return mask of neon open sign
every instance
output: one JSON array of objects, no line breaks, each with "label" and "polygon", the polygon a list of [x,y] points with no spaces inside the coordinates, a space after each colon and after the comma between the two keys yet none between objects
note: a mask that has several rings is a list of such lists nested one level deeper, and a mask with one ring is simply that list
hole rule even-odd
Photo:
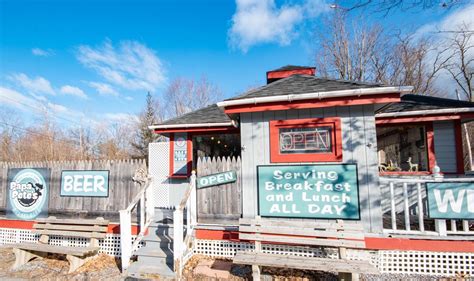
[{"label": "neon open sign", "polygon": [[332,148],[331,147],[331,127],[318,127],[314,128],[283,128],[279,130],[280,138],[280,153],[290,153],[313,152],[330,152]]}]

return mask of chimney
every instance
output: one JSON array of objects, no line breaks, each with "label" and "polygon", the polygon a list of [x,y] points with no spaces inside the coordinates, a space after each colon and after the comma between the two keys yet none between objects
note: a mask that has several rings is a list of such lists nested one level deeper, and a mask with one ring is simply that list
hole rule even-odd
[{"label": "chimney", "polygon": [[280,79],[288,77],[294,75],[298,74],[303,75],[310,75],[314,76],[315,74],[315,67],[286,65],[288,66],[286,66],[273,70],[269,71],[266,73],[267,77],[267,84],[269,84]]}]

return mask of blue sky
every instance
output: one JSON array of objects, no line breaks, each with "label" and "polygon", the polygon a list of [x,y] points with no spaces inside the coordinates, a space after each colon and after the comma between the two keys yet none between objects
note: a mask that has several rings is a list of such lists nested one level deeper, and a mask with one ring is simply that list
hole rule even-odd
[{"label": "blue sky", "polygon": [[[212,82],[221,88],[226,98],[242,92],[252,86],[264,84],[266,71],[288,64],[313,65],[314,44],[311,39],[314,29],[324,29],[320,18],[334,11],[328,7],[332,2],[323,0],[277,1],[270,0],[204,1],[118,1],[100,0],[42,1],[0,0],[0,102],[5,106],[14,108],[34,117],[34,108],[45,107],[56,115],[72,120],[90,119],[97,120],[120,120],[138,112],[142,108],[147,90],[160,97],[169,82],[178,77],[197,79],[204,75]],[[435,7],[426,11],[406,12],[397,11],[384,18],[380,16],[365,17],[369,21],[380,21],[388,28],[414,30],[436,24],[457,13],[466,7],[449,10]]]}]

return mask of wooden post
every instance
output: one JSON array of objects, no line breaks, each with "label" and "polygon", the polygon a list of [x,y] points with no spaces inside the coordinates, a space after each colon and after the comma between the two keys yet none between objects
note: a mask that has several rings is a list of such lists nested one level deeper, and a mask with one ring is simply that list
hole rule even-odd
[{"label": "wooden post", "polygon": [[154,216],[155,209],[154,195],[154,187],[153,183],[154,183],[152,179],[149,179],[149,185],[147,189],[145,191],[145,199],[146,217],[146,221],[150,221]]},{"label": "wooden post", "polygon": [[396,230],[397,229],[396,216],[396,207],[395,200],[394,187],[394,183],[392,182],[390,182],[390,191],[391,209],[391,218],[392,230]]},{"label": "wooden post", "polygon": [[174,267],[174,270],[179,281],[180,275],[180,269],[181,265],[180,265],[183,247],[183,212],[180,208],[180,206],[176,206],[176,209],[173,214],[173,224],[174,229],[173,244]]},{"label": "wooden post", "polygon": [[196,172],[194,171],[192,171],[191,180],[191,186],[192,188],[190,196],[190,202],[191,208],[190,206],[191,214],[190,212],[191,225],[193,226],[197,224],[197,199],[196,180]]},{"label": "wooden post", "polygon": [[410,223],[409,204],[408,189],[407,185],[408,185],[405,181],[403,184],[403,188],[404,206],[404,212],[405,226],[405,230],[410,231],[411,229]]},{"label": "wooden post", "polygon": [[425,231],[424,222],[424,214],[423,205],[422,194],[422,190],[421,183],[417,183],[417,190],[418,208],[419,231],[423,232]]},{"label": "wooden post", "polygon": [[144,232],[145,224],[145,192],[143,192],[140,197],[140,207],[139,211],[140,223],[140,233]]},{"label": "wooden post", "polygon": [[447,232],[446,221],[447,220],[437,219],[435,221],[435,228],[439,235],[442,236],[447,236]]},{"label": "wooden post", "polygon": [[131,253],[132,249],[131,232],[131,213],[127,210],[119,210],[120,218],[120,238],[121,256],[122,272],[126,270],[130,263]]}]

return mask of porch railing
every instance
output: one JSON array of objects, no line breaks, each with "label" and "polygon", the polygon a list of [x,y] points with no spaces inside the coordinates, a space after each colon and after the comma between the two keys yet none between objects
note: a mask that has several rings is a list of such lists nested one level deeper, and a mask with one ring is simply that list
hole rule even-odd
[{"label": "porch railing", "polygon": [[435,176],[424,178],[400,178],[380,177],[380,183],[382,187],[382,194],[387,194],[382,199],[384,233],[390,234],[436,236],[461,235],[474,237],[474,226],[473,221],[463,220],[430,219],[428,216],[428,207],[426,190],[425,185],[429,182],[474,182],[474,177],[444,178],[441,176]]},{"label": "porch railing", "polygon": [[[120,215],[120,231],[121,253],[121,261],[122,271],[126,270],[130,264],[130,259],[133,252],[137,250],[139,244],[143,238],[146,230],[151,222],[154,215],[154,206],[152,190],[152,179],[147,179],[147,180],[140,189],[127,208],[119,211]],[[135,240],[132,243],[132,215],[135,210],[138,217],[138,230],[139,232]]]},{"label": "porch railing", "polygon": [[197,222],[196,194],[196,174],[193,170],[190,180],[189,186],[182,200],[173,213],[174,232],[173,241],[174,269],[177,279],[179,280],[187,258],[188,258],[192,255],[193,229]]}]

